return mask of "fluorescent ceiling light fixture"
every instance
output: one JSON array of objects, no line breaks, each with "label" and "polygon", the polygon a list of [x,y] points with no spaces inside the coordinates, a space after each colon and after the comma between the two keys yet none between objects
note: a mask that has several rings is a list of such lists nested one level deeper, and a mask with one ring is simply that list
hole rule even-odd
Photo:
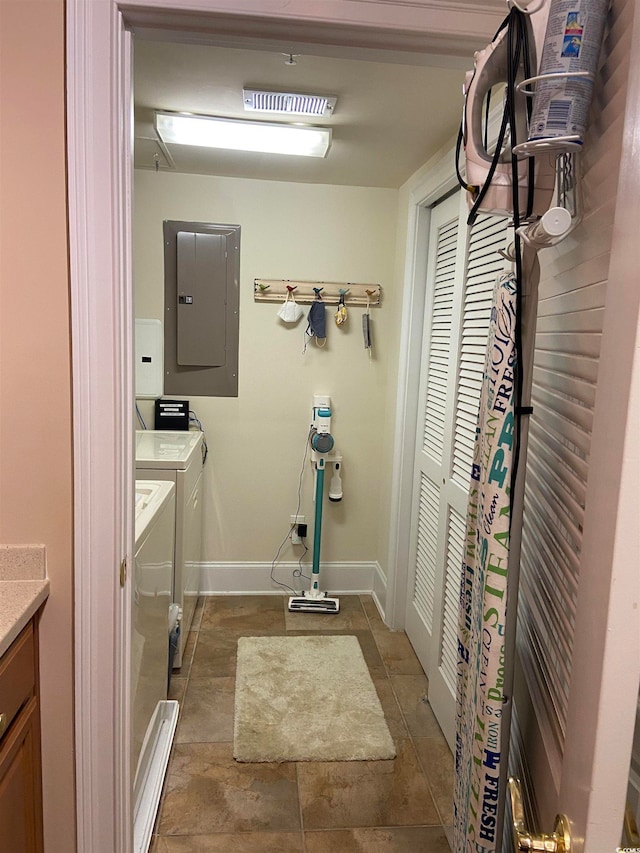
[{"label": "fluorescent ceiling light fixture", "polygon": [[204,116],[155,112],[155,128],[161,140],[167,144],[181,144],[205,147],[302,156],[325,157],[331,141],[331,130],[327,128],[287,124],[248,121]]}]

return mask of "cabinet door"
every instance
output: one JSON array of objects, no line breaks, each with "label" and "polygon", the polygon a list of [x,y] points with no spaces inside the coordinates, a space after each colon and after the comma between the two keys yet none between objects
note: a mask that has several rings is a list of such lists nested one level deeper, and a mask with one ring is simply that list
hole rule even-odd
[{"label": "cabinet door", "polygon": [[0,853],[39,853],[43,852],[41,789],[39,766],[40,758],[39,719],[37,699],[32,698],[15,721],[4,739],[0,753]]}]

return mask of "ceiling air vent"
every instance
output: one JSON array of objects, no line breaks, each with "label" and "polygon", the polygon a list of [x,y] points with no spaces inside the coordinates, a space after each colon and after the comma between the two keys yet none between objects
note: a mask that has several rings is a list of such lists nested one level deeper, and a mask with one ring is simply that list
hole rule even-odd
[{"label": "ceiling air vent", "polygon": [[268,113],[323,117],[332,115],[337,99],[336,97],[290,93],[272,92],[250,89],[243,89],[244,110],[249,111],[264,112]]}]

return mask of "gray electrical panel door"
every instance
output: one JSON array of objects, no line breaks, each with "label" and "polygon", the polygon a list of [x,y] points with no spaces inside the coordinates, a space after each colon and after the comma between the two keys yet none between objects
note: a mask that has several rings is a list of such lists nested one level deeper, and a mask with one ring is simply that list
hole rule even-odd
[{"label": "gray electrical panel door", "polygon": [[206,366],[219,367],[225,364],[226,334],[226,287],[219,284],[226,281],[226,236],[214,234],[202,234],[180,231],[177,235],[177,359],[178,365]]},{"label": "gray electrical panel door", "polygon": [[164,226],[165,269],[164,354],[164,394],[176,396],[237,396],[238,390],[239,278],[240,226],[189,222],[165,221]]}]

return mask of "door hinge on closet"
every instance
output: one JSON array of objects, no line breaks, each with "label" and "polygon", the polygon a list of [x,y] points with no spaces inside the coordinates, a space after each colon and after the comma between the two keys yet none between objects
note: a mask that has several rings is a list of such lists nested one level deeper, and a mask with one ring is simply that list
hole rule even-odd
[{"label": "door hinge on closet", "polygon": [[127,569],[128,563],[126,555],[121,562],[119,575],[120,579],[120,586],[123,587],[125,586],[127,578]]}]

